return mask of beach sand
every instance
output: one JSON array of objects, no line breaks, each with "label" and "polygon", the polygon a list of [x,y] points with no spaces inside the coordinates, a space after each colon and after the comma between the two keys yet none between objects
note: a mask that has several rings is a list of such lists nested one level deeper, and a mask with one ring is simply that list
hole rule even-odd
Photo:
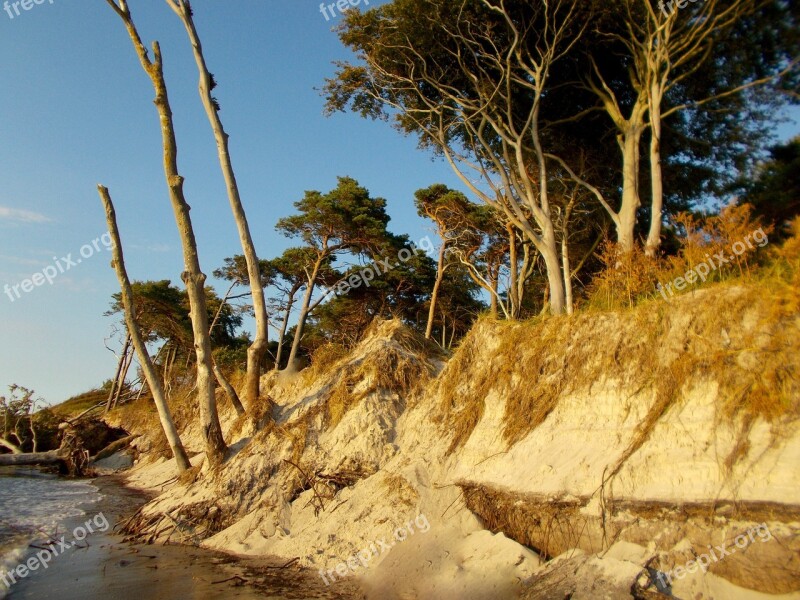
[{"label": "beach sand", "polygon": [[[236,556],[189,546],[177,545],[144,545],[123,542],[121,536],[110,530],[89,535],[81,547],[70,548],[54,558],[45,569],[39,569],[20,580],[10,589],[10,600],[35,599],[83,600],[92,599],[157,600],[226,598],[247,600],[253,598],[295,599],[306,598],[349,599],[364,597],[351,581],[343,581],[327,587],[316,573],[275,560]],[[66,532],[69,541],[73,529],[102,512],[110,524],[131,513],[148,498],[141,493],[122,486],[123,480],[115,475],[92,480],[104,496],[99,502],[82,506],[87,514],[65,523],[58,537]]]}]

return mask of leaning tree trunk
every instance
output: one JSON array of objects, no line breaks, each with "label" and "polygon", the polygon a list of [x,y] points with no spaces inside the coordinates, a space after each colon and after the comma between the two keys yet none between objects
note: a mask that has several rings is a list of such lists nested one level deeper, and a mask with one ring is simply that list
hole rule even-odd
[{"label": "leaning tree trunk", "polygon": [[114,400],[117,386],[120,378],[120,375],[128,358],[128,351],[131,341],[130,335],[126,335],[125,342],[121,354],[118,361],[118,365],[115,374],[107,400],[105,411],[107,413],[111,410],[112,404]]},{"label": "leaning tree trunk", "polygon": [[127,358],[119,378],[115,396],[112,402],[112,409],[116,407],[121,399],[124,388],[127,375],[133,360],[134,354],[133,349],[129,346],[127,354]]},{"label": "leaning tree trunk", "polygon": [[[237,413],[238,416],[245,414],[245,410],[237,393],[217,364],[212,352],[212,364],[213,372],[217,381],[222,388]],[[209,335],[213,335],[213,330],[217,322],[234,286],[238,284],[235,281],[229,288],[221,302],[219,307],[209,328]]]},{"label": "leaning tree trunk", "polygon": [[98,190],[105,209],[107,222],[113,245],[112,249],[113,255],[112,265],[115,269],[120,285],[122,302],[124,309],[125,319],[131,342],[135,350],[154,399],[163,430],[174,455],[179,472],[183,472],[191,467],[189,460],[170,412],[159,377],[147,349],[136,319],[133,291],[127,273],[114,208],[108,189],[99,185]]},{"label": "leaning tree trunk", "polygon": [[215,361],[212,360],[212,370],[217,381],[222,388],[228,399],[236,411],[237,415],[242,416],[246,412],[237,393],[232,385],[219,368]]},{"label": "leaning tree trunk", "polygon": [[546,272],[548,280],[550,310],[551,314],[556,315],[564,313],[566,308],[566,301],[565,288],[562,277],[562,268],[554,234],[552,227],[546,229],[543,238],[543,244],[540,250],[546,266]]},{"label": "leaning tree trunk", "polygon": [[509,309],[511,318],[515,320],[519,318],[521,310],[520,303],[520,298],[518,292],[519,263],[518,258],[516,234],[515,227],[509,222],[506,227],[509,240],[509,260],[510,278],[508,291]]},{"label": "leaning tree trunk", "polygon": [[214,386],[206,297],[204,288],[206,277],[201,270],[195,237],[189,212],[190,208],[185,199],[183,188],[183,178],[179,172],[177,164],[177,146],[173,121],[163,69],[162,57],[159,44],[153,43],[154,58],[152,62],[134,24],[127,3],[120,0],[120,6],[113,0],[107,0],[124,22],[143,68],[151,80],[156,95],[155,101],[161,124],[164,169],[177,226],[182,243],[185,269],[181,276],[186,286],[189,301],[197,368],[196,387],[199,397],[201,427],[205,439],[206,455],[211,465],[221,464],[227,450],[218,416]]},{"label": "leaning tree trunk", "polygon": [[296,327],[293,342],[285,371],[292,372],[297,370],[297,355],[299,351],[305,324],[310,311],[310,306],[314,288],[324,257],[320,256],[316,260],[311,274],[308,278],[306,291],[304,295],[303,302]]},{"label": "leaning tree trunk", "polygon": [[425,335],[425,339],[431,339],[433,324],[435,316],[435,310],[440,288],[444,277],[444,264],[447,247],[446,240],[443,240],[442,246],[440,248],[437,265],[437,270],[436,279],[432,290],[428,317]]},{"label": "leaning tree trunk", "polygon": [[289,319],[294,302],[294,298],[299,288],[292,287],[287,298],[287,303],[279,335],[273,370],[279,370],[284,346],[285,336],[288,326]]},{"label": "leaning tree trunk", "polygon": [[189,36],[199,74],[199,88],[200,96],[215,137],[219,160],[225,181],[229,200],[236,224],[247,268],[253,303],[256,326],[256,331],[254,339],[248,350],[245,390],[245,397],[250,406],[254,407],[259,398],[261,366],[268,347],[268,317],[260,273],[259,263],[245,211],[242,204],[237,183],[232,165],[228,144],[228,135],[224,130],[218,111],[219,107],[210,92],[216,84],[206,64],[201,43],[194,24],[189,3],[183,0],[167,0],[167,3],[181,19]]}]

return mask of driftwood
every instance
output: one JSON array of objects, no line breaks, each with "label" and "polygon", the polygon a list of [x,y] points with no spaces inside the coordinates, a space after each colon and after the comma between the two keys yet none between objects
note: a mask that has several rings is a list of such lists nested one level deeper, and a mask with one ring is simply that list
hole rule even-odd
[{"label": "driftwood", "polygon": [[61,454],[60,450],[37,453],[5,454],[0,455],[0,466],[24,466],[60,464],[64,462],[64,458]]},{"label": "driftwood", "polygon": [[58,428],[64,431],[60,447],[56,450],[40,453],[4,454],[0,456],[0,466],[34,466],[59,465],[63,471],[72,476],[85,475],[89,461],[88,453],[84,448],[80,438],[69,423],[61,423]]},{"label": "driftwood", "polygon": [[138,435],[130,435],[113,442],[98,452],[94,457],[90,459],[90,462],[95,462],[111,456],[120,450],[128,446],[132,441],[138,437]]}]

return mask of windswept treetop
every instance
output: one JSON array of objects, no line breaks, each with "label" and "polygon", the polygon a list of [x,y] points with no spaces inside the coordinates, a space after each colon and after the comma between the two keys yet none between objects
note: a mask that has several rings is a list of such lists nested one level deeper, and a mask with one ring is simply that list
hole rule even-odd
[{"label": "windswept treetop", "polygon": [[280,219],[275,228],[289,237],[298,238],[317,250],[325,249],[331,253],[346,251],[358,253],[374,247],[383,239],[390,218],[387,213],[385,199],[371,197],[367,189],[359,185],[357,181],[349,177],[339,177],[337,187],[324,194],[318,191],[307,191],[302,199],[293,204],[300,214]]}]

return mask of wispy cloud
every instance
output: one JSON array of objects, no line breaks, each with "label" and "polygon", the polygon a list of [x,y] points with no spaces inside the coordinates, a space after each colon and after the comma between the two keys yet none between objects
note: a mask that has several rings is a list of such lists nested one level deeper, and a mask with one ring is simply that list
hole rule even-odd
[{"label": "wispy cloud", "polygon": [[0,205],[0,220],[6,220],[15,222],[32,223],[39,223],[48,222],[53,220],[46,216],[36,212],[12,208]]},{"label": "wispy cloud", "polygon": [[46,263],[41,260],[27,258],[16,256],[0,254],[0,262],[19,265],[34,266],[42,266]]}]

